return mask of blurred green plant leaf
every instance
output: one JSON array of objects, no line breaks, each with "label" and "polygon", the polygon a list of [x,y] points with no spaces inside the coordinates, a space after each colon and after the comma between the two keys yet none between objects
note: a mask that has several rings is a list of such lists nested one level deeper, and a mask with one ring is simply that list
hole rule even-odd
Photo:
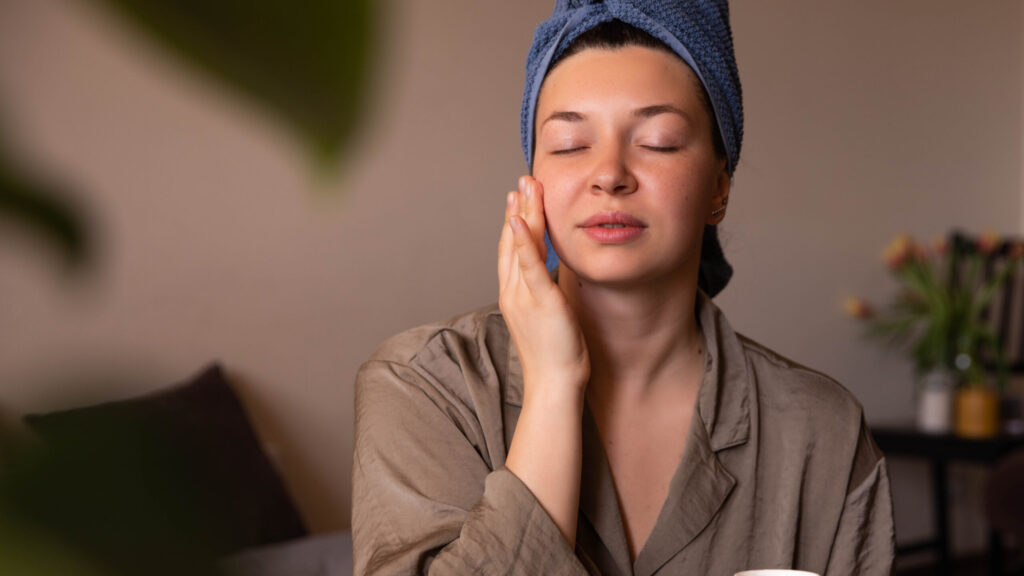
[{"label": "blurred green plant leaf", "polygon": [[249,95],[292,126],[317,154],[319,160],[329,165],[337,162],[357,127],[366,95],[376,18],[381,0],[246,0],[99,0],[118,11],[173,51],[212,76]]},{"label": "blurred green plant leaf", "polygon": [[52,535],[21,523],[12,523],[10,519],[0,518],[0,574],[9,574],[21,576],[114,576],[110,572],[102,571],[89,562],[65,542]]},{"label": "blurred green plant leaf", "polygon": [[79,268],[90,259],[92,250],[88,228],[80,210],[53,186],[14,168],[7,163],[0,149],[0,217],[6,217],[28,227],[34,233],[56,247],[70,267]]},{"label": "blurred green plant leaf", "polygon": [[191,467],[189,458],[162,430],[135,414],[102,413],[92,416],[74,416],[59,420],[33,441],[3,439],[6,448],[0,476],[0,539],[7,530],[25,534],[22,555],[0,557],[0,575],[24,573],[6,571],[5,561],[22,563],[36,570],[30,574],[64,574],[79,576],[80,572],[46,572],[47,564],[41,562],[50,550],[69,554],[63,561],[93,567],[108,576],[219,576],[215,553],[224,542],[223,521],[208,512],[214,507],[193,489],[196,480],[209,472]]}]

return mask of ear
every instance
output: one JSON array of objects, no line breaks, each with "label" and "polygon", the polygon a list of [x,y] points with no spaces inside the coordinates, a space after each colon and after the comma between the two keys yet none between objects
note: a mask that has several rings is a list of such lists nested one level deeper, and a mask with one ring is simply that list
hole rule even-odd
[{"label": "ear", "polygon": [[706,219],[706,224],[712,226],[719,224],[724,219],[729,198],[731,186],[731,178],[724,166],[721,169],[714,185],[714,191],[710,207],[711,209]]}]

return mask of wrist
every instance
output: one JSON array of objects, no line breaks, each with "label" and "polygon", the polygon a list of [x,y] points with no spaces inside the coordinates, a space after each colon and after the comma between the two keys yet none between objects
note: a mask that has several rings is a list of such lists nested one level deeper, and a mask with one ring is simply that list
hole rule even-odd
[{"label": "wrist", "polygon": [[577,384],[573,382],[555,382],[550,380],[543,382],[532,382],[524,377],[524,388],[523,409],[550,411],[556,411],[562,413],[582,414],[585,397],[585,384]]}]

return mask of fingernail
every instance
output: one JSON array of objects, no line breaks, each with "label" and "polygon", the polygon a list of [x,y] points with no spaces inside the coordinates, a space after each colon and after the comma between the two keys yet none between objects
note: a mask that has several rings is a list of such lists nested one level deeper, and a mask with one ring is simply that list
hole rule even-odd
[{"label": "fingernail", "polygon": [[527,177],[522,175],[519,179],[518,183],[518,187],[520,191],[522,191],[526,188],[528,181]]},{"label": "fingernail", "polygon": [[514,193],[510,191],[507,195],[506,202],[507,200],[507,206],[511,207],[514,201]]},{"label": "fingernail", "polygon": [[514,217],[510,217],[509,220],[509,224],[511,228],[515,231],[519,231],[519,227],[520,225],[518,219]]},{"label": "fingernail", "polygon": [[532,197],[533,189],[533,183],[529,181],[526,182],[525,190],[525,194],[528,200]]}]

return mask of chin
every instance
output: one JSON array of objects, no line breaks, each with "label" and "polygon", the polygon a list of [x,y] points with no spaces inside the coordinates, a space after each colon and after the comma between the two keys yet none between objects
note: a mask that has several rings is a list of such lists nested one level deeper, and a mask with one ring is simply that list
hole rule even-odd
[{"label": "chin", "polygon": [[570,257],[569,259],[561,259],[561,268],[568,270],[570,274],[580,282],[612,288],[622,289],[648,287],[662,279],[679,276],[679,267],[654,266],[649,263],[640,262],[635,258],[620,257],[608,258],[592,258],[581,261]]}]

